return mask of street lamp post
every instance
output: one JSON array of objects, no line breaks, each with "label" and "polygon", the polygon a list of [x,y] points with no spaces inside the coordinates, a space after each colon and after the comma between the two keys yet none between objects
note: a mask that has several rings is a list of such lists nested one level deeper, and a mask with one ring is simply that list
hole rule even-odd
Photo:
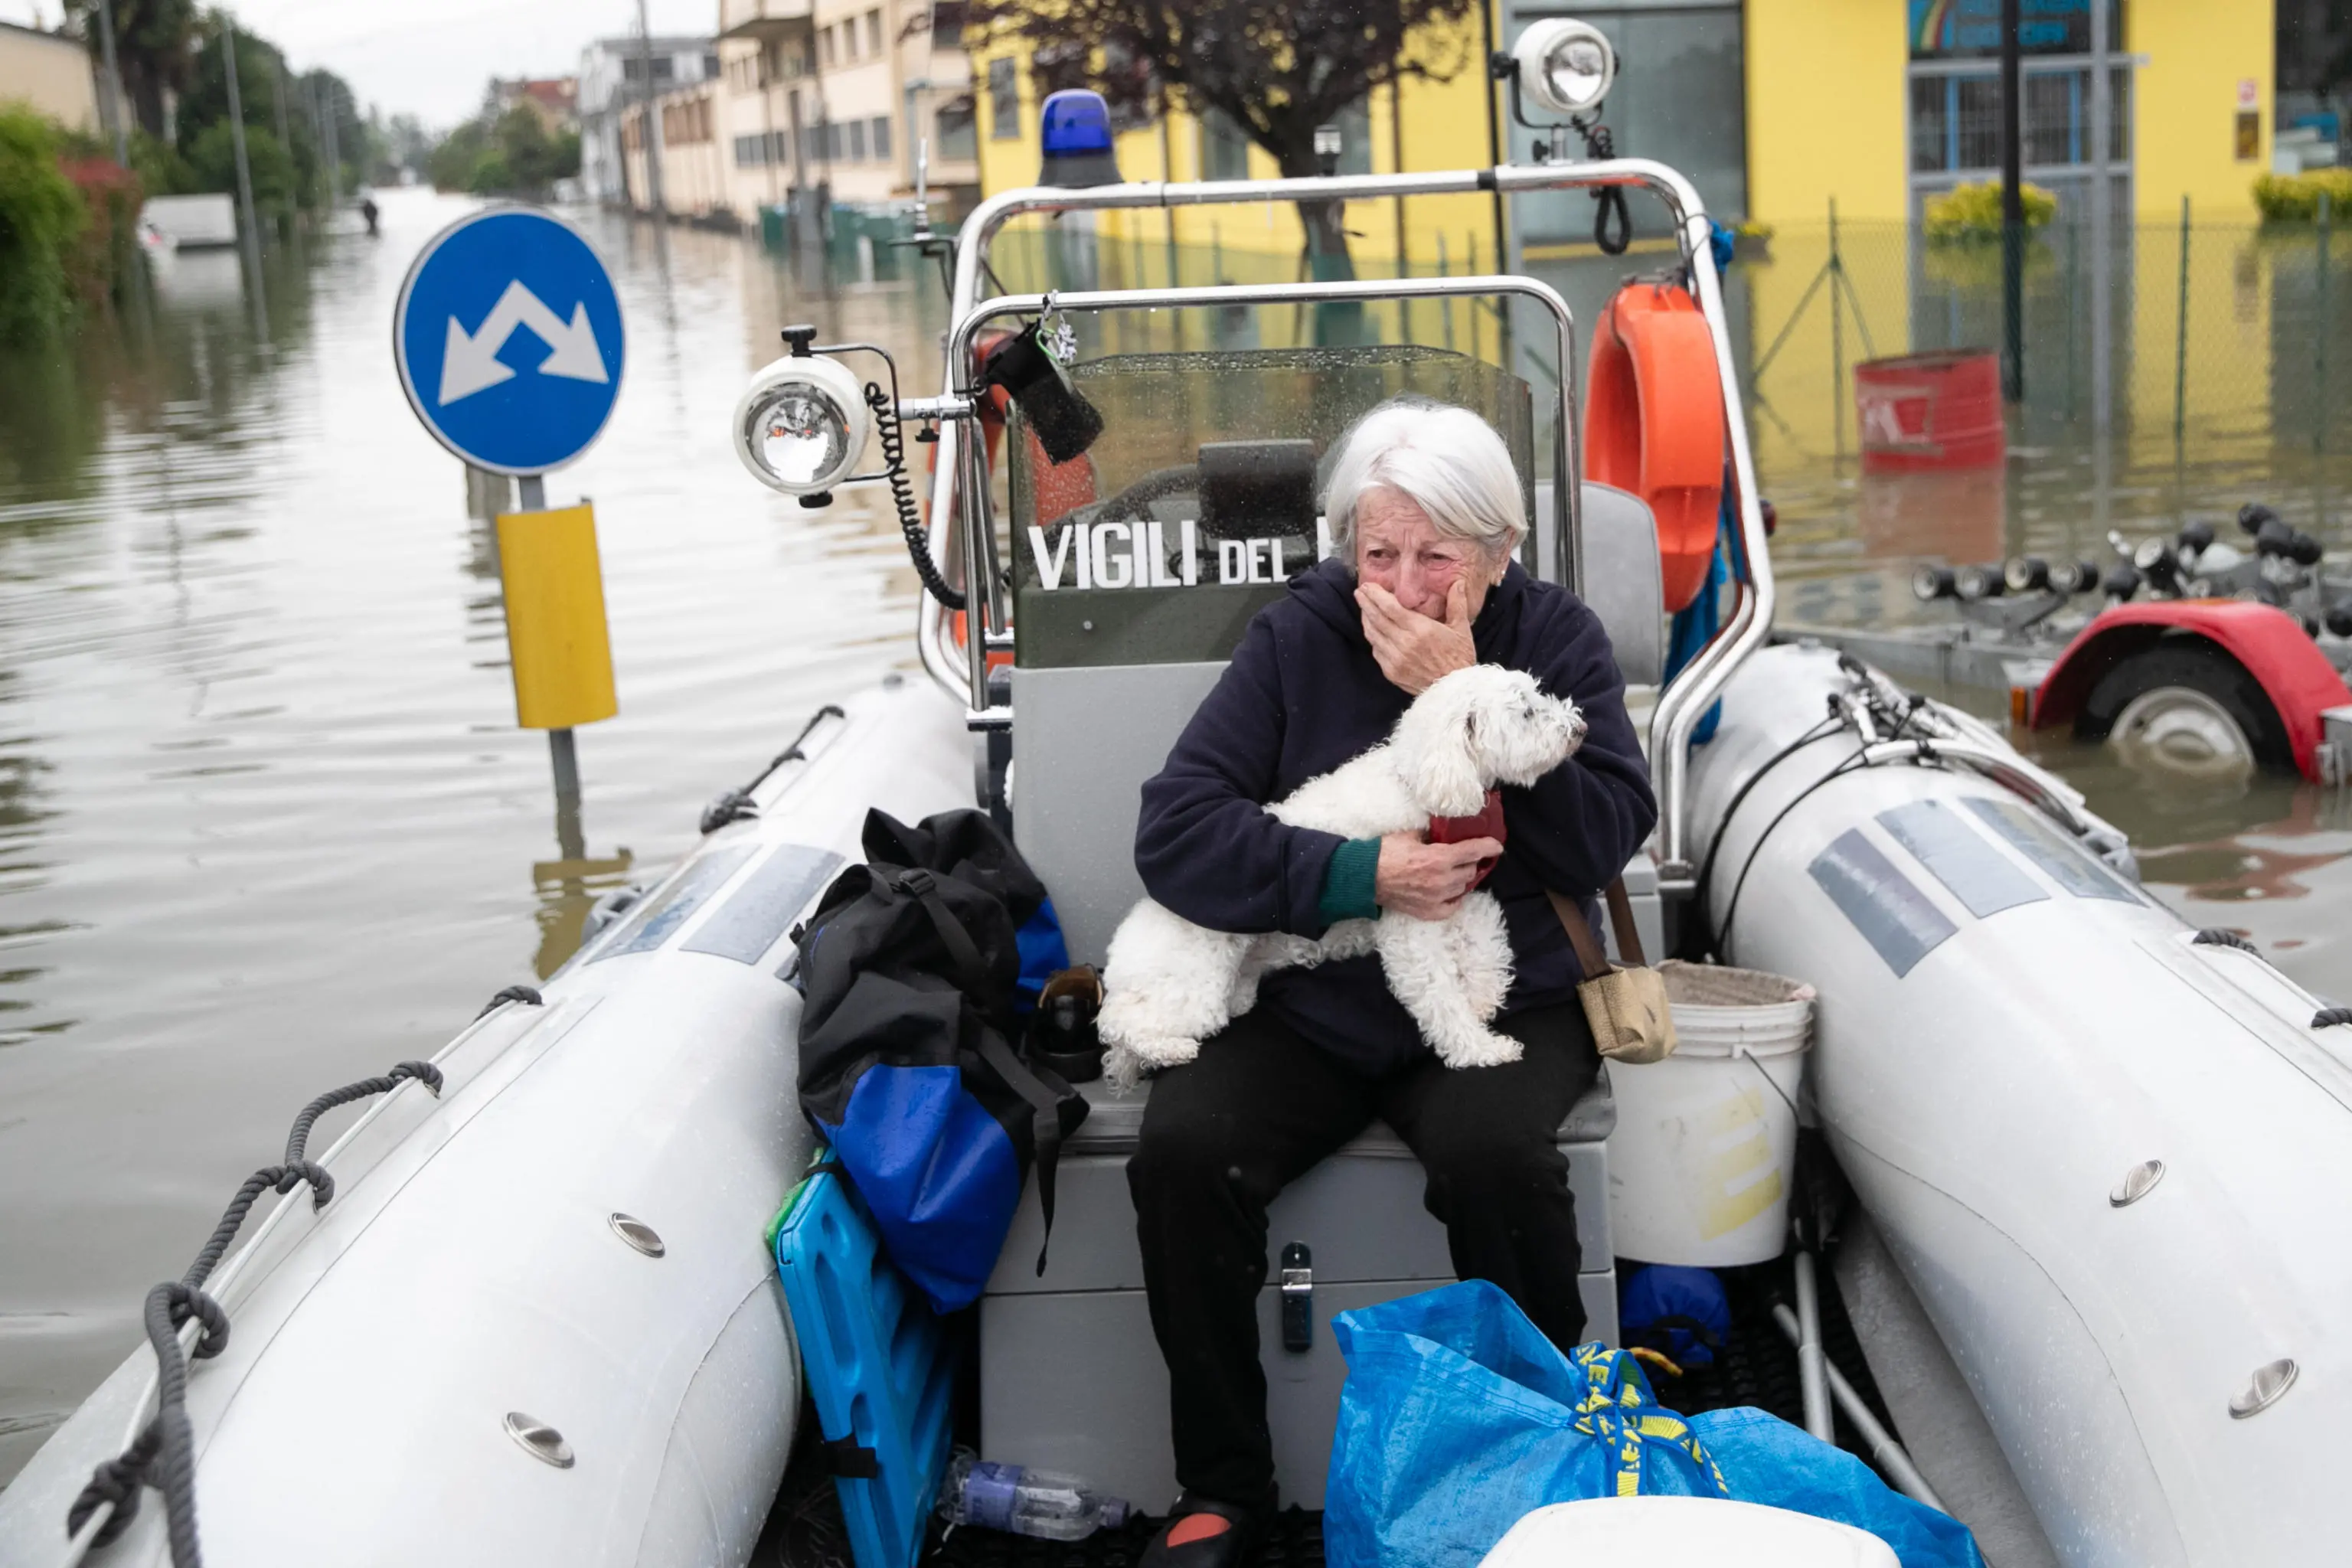
[{"label": "street lamp post", "polygon": [[2002,280],[2003,312],[2002,390],[2005,402],[2021,403],[2024,395],[2022,366],[2022,280],[2024,219],[2021,193],[2021,0],[2001,0],[2000,24]]},{"label": "street lamp post", "polygon": [[127,129],[110,0],[99,0],[102,58],[107,82],[108,116],[118,163],[128,169]]}]

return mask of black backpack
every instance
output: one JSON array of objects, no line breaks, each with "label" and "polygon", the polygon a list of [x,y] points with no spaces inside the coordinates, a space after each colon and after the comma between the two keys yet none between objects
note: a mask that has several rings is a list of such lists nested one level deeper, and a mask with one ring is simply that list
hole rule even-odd
[{"label": "black backpack", "polygon": [[869,861],[838,875],[798,937],[798,980],[806,997],[800,1026],[799,1089],[803,1112],[827,1142],[873,1215],[893,1260],[942,1312],[976,1300],[996,1262],[1031,1165],[1037,1167],[1042,1213],[1050,1232],[1055,1168],[1063,1142],[1086,1118],[1087,1101],[1057,1076],[1027,1064],[1013,1048],[1020,929],[1045,905],[1045,890],[988,816],[971,810],[939,814],[911,828],[875,809],[862,836]]}]

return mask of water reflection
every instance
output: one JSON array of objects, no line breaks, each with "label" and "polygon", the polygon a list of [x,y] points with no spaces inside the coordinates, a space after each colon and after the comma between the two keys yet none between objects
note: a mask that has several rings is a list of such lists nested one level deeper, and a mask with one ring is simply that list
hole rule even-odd
[{"label": "water reflection", "polygon": [[[466,205],[409,191],[385,196],[383,239],[340,232],[264,258],[267,320],[258,331],[233,255],[180,257],[141,315],[46,353],[0,363],[0,1469],[1,1479],[137,1340],[136,1303],[214,1220],[221,1196],[281,1139],[287,1115],[314,1090],[433,1050],[499,987],[555,968],[598,896],[656,874],[695,838],[698,805],[774,752],[817,706],[911,662],[916,583],[882,492],[853,489],[819,514],[751,485],[728,447],[727,420],[748,370],[776,356],[788,321],[893,347],[916,390],[930,390],[944,312],[932,272],[877,241],[832,273],[782,265],[750,242],[574,215],[614,268],[632,336],[631,367],[612,426],[589,458],[549,480],[551,504],[594,498],[622,713],[578,735],[583,795],[573,818],[557,813],[544,738],[514,729],[491,517],[511,490],[476,485],[415,425],[390,365],[388,319],[407,261]],[[2141,840],[2153,882],[2200,923],[2243,925],[2314,988],[2351,993],[2352,825],[2315,793],[2260,780],[2234,801],[2141,800],[2098,748],[2033,742]],[[1939,515],[1895,505],[1874,521],[1854,476],[1785,446],[1765,472],[1785,521],[1776,552],[1802,615],[1906,615],[1902,550]],[[2169,516],[2180,489],[2168,444],[2117,443],[2103,485],[2095,448],[2062,424],[2026,431],[1997,502],[1973,501],[1968,528],[2054,556],[2094,548],[2105,508],[2128,530]],[[2187,493],[2229,508],[2270,483],[2269,447],[2247,444],[2189,464]],[[1467,305],[1414,312],[1414,336],[1493,355],[1503,340],[1492,315]],[[1625,269],[1612,259],[1563,268],[1582,321]],[[1287,313],[1244,312],[1230,331],[1282,342],[1301,327]],[[1735,277],[1734,327],[1746,342],[1759,291]],[[1801,438],[1797,410],[1828,406],[1811,391],[1775,399]],[[2312,473],[2340,479],[2334,446]]]},{"label": "water reflection", "polygon": [[633,337],[632,367],[610,429],[587,459],[549,479],[551,503],[595,499],[622,713],[578,735],[583,792],[574,814],[558,815],[544,737],[515,729],[490,517],[511,487],[477,487],[419,428],[398,391],[386,328],[408,260],[467,205],[405,191],[385,197],[383,238],[339,232],[266,255],[259,326],[234,253],[182,255],[121,323],[0,369],[0,1480],[137,1339],[136,1307],[148,1284],[180,1268],[227,1190],[282,1138],[286,1116],[313,1091],[434,1050],[500,985],[550,973],[570,952],[596,897],[659,870],[695,837],[698,805],[781,743],[815,707],[910,662],[915,583],[882,497],[857,491],[815,517],[748,482],[727,446],[727,417],[750,367],[774,356],[788,320],[889,344],[929,372],[942,307],[904,279],[812,285],[738,240],[574,214],[615,269]]}]

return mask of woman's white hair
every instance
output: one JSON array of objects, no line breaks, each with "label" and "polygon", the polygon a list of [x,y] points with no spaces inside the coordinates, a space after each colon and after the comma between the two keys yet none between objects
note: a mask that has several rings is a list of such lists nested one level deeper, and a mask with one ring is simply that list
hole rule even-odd
[{"label": "woman's white hair", "polygon": [[1364,494],[1374,489],[1389,489],[1417,503],[1441,534],[1475,542],[1496,560],[1515,550],[1528,528],[1519,476],[1503,439],[1485,420],[1470,410],[1411,394],[1389,399],[1363,415],[1347,433],[1325,491],[1326,521],[1336,552],[1354,562],[1356,510]]}]

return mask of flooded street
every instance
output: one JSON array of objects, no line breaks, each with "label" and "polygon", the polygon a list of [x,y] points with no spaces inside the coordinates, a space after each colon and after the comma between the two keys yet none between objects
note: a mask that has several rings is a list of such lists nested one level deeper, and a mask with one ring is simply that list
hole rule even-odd
[{"label": "flooded street", "polygon": [[[2026,304],[2026,404],[2011,415],[2008,464],[1990,471],[1885,477],[1862,473],[1851,379],[1865,324],[1905,336],[1877,353],[1990,346],[2000,342],[1999,297],[1977,252],[1940,252],[1890,226],[1852,226],[1843,258],[1856,281],[1839,359],[1824,292],[1807,308],[1800,290],[1829,256],[1822,230],[1798,228],[1779,237],[1769,260],[1734,268],[1735,299],[1748,305],[1749,413],[1763,485],[1781,515],[1774,549],[1784,626],[1958,625],[1954,605],[1915,603],[1907,581],[1916,563],[1996,563],[2016,554],[2114,565],[2110,530],[2135,546],[2200,518],[2234,543],[2240,506],[2260,500],[2321,542],[2333,574],[2352,563],[2352,407],[2340,365],[2352,361],[2352,313],[2333,306],[2309,234],[2221,225],[2189,237],[2156,228],[2119,237],[2113,264],[2109,434],[2095,433],[2089,241],[2063,230],[2040,241]],[[2014,735],[2020,746],[2087,793],[2091,806],[2132,836],[2147,883],[2195,924],[2239,929],[2305,987],[2334,997],[2352,996],[2352,793],[2267,775],[2208,796],[2137,778],[2106,749],[2054,731]],[[2006,712],[2003,692],[1940,692],[1996,719]],[[1784,353],[1760,374],[1753,368],[1785,329]]]},{"label": "flooded street", "polygon": [[403,271],[428,237],[474,204],[417,191],[388,195],[380,240],[351,227],[268,268],[269,341],[258,344],[233,251],[186,255],[163,278],[148,344],[83,345],[70,363],[0,366],[0,1479],[133,1345],[145,1288],[182,1267],[242,1174],[268,1158],[309,1095],[437,1048],[497,990],[560,963],[597,893],[659,870],[692,840],[701,804],[757,771],[819,704],[913,659],[914,576],[876,491],[812,514],[750,481],[726,442],[727,421],[748,368],[771,357],[785,319],[816,321],[828,337],[877,338],[929,367],[940,296],[905,282],[803,290],[739,240],[576,215],[615,271],[630,333],[624,390],[602,443],[547,483],[551,503],[595,500],[621,715],[579,732],[586,857],[561,860],[545,739],[516,729],[490,529],[467,516],[463,472],[412,417],[393,369],[389,325]]},{"label": "flooded street", "polygon": [[[516,729],[490,527],[468,513],[463,472],[411,416],[392,364],[390,319],[404,270],[431,235],[473,205],[416,189],[386,195],[382,238],[349,228],[271,258],[261,327],[231,251],[185,255],[161,277],[151,318],[0,373],[0,1481],[134,1343],[144,1289],[182,1265],[241,1175],[270,1157],[310,1094],[436,1050],[496,989],[551,972],[601,892],[658,874],[693,838],[701,804],[757,771],[817,705],[914,661],[915,580],[880,490],[811,513],[751,482],[729,447],[727,424],[747,370],[774,356],[786,321],[892,347],[912,394],[930,391],[945,306],[929,271],[864,284],[797,278],[753,241],[572,213],[615,271],[629,331],[626,384],[602,442],[548,482],[549,503],[595,502],[621,714],[579,733],[584,855],[561,850],[544,738]],[[2305,986],[2352,997],[2352,809],[2312,786],[2269,779],[2204,802],[2151,794],[2095,748],[2042,736],[2034,747],[2136,839],[2147,882],[2192,921],[2241,928]],[[2260,448],[2178,470],[2162,444],[2126,445],[2099,465],[2066,425],[2028,422],[2005,489],[1984,503],[1980,559],[2019,550],[2094,555],[2105,528],[2169,534],[2184,504],[2218,513],[2261,496],[2341,548],[2350,536],[2304,492],[2271,495]],[[1759,437],[1790,619],[1856,622],[1911,617],[1902,579],[1942,520],[1884,510],[1837,451]]]}]

